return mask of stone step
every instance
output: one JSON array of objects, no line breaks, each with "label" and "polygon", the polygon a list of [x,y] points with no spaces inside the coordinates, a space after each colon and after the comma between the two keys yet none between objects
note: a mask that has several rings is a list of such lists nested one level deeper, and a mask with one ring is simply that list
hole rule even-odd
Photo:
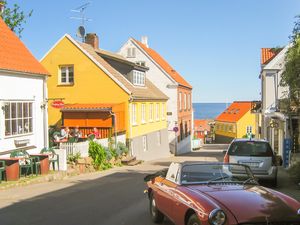
[{"label": "stone step", "polygon": [[135,160],[130,162],[126,165],[130,166],[134,166],[139,164],[143,161],[139,160]]},{"label": "stone step", "polygon": [[126,157],[126,158],[121,160],[122,163],[126,165],[127,165],[131,162],[136,160],[136,157],[130,156]]}]

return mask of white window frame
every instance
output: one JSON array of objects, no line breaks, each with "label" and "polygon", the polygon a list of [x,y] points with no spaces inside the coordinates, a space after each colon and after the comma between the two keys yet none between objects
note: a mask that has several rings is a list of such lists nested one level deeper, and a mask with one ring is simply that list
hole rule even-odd
[{"label": "white window frame", "polygon": [[179,92],[179,109],[181,112],[182,108],[182,94],[183,93]]},{"label": "white window frame", "polygon": [[165,103],[162,103],[161,110],[161,117],[163,121],[165,118]]},{"label": "white window frame", "polygon": [[132,105],[132,125],[137,125],[137,105],[138,104],[134,103]]},{"label": "white window frame", "polygon": [[141,123],[144,124],[146,123],[146,105],[147,104],[143,103],[141,105]]},{"label": "white window frame", "polygon": [[149,121],[152,122],[153,122],[153,103],[150,103],[149,108]]},{"label": "white window frame", "polygon": [[[72,85],[74,84],[74,65],[60,65],[59,68],[59,84],[66,85]],[[63,77],[62,76],[62,70],[65,68],[66,69],[65,74],[66,72],[66,81],[62,81]],[[71,78],[70,80],[70,68],[72,68],[72,79],[73,81],[70,82]]]},{"label": "white window frame", "polygon": [[187,108],[187,96],[185,92],[184,94],[184,110],[188,109]]},{"label": "white window frame", "polygon": [[133,74],[132,83],[137,86],[145,86],[145,72],[134,70],[133,69]]},{"label": "white window frame", "polygon": [[143,151],[146,152],[147,150],[147,137],[145,134],[143,137],[142,135],[142,139]]},{"label": "white window frame", "polygon": [[135,58],[136,56],[136,49],[133,47],[129,47],[127,50],[127,58]]},{"label": "white window frame", "polygon": [[160,119],[160,104],[158,103],[156,103],[156,121],[159,121]]},{"label": "white window frame", "polygon": [[161,144],[161,131],[157,131],[157,142],[160,147]]},{"label": "white window frame", "polygon": [[34,121],[34,105],[33,101],[5,101],[4,103],[3,101],[4,111],[4,120],[5,138],[24,135],[33,134],[34,129],[33,125]]}]

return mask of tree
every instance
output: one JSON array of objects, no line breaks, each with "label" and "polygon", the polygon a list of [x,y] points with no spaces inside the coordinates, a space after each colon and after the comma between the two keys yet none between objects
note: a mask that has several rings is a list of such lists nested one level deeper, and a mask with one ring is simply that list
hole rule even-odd
[{"label": "tree", "polygon": [[[289,48],[285,57],[285,67],[284,67],[281,80],[280,85],[288,87],[287,111],[289,115],[290,121],[290,130],[292,138],[296,130],[296,129],[300,130],[300,72],[300,14],[296,19],[292,33],[290,37],[291,47]],[[294,115],[298,115],[298,128],[292,127],[291,118],[292,112]]]},{"label": "tree", "polygon": [[26,23],[26,18],[30,17],[31,16],[33,11],[32,10],[27,14],[25,14],[24,10],[23,12],[17,4],[14,4],[12,8],[7,7],[7,1],[5,0],[4,1],[0,1],[0,6],[2,9],[0,13],[0,16],[4,21],[10,28],[13,31],[18,34],[19,37],[21,37],[21,34],[24,28],[23,29],[23,24]]}]

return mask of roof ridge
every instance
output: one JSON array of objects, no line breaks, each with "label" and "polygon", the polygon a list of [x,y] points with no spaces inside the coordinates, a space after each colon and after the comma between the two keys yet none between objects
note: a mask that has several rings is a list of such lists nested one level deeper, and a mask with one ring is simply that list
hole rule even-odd
[{"label": "roof ridge", "polygon": [[192,86],[170,65],[158,52],[153,49],[149,47],[146,47],[144,44],[137,40],[133,38],[131,39],[136,42],[138,46],[140,46],[148,56],[152,58],[166,73],[180,85],[190,88],[192,88]]}]

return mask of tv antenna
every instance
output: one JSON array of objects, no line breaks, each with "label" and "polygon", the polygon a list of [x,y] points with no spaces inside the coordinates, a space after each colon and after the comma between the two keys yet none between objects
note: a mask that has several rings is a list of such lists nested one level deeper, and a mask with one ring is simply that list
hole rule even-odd
[{"label": "tv antenna", "polygon": [[85,31],[85,27],[84,26],[85,22],[93,21],[92,20],[92,19],[85,17],[85,12],[86,8],[90,5],[91,2],[90,1],[76,8],[71,10],[71,12],[80,13],[80,16],[76,17],[71,17],[69,18],[74,19],[81,20],[81,24],[78,28],[77,31],[76,36],[82,39],[82,42],[84,42]]}]

